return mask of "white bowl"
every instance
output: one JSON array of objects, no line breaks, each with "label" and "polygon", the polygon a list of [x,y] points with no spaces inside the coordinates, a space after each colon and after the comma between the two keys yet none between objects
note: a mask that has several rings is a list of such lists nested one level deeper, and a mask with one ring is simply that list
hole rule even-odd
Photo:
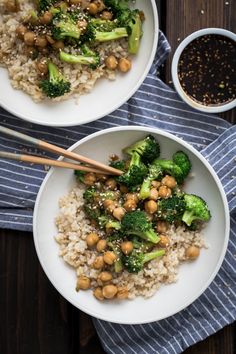
[{"label": "white bowl", "polygon": [[215,106],[209,106],[203,105],[193,100],[186,94],[181,85],[178,76],[178,67],[179,59],[183,51],[189,43],[198,37],[209,34],[216,34],[224,36],[230,38],[236,42],[236,34],[227,30],[220,28],[205,28],[207,29],[202,29],[195,32],[185,38],[176,49],[172,62],[172,68],[171,66],[173,84],[174,84],[176,90],[182,99],[189,105],[193,108],[203,112],[210,113],[217,113],[226,111],[232,109],[236,106],[236,99],[228,103]]},{"label": "white bowl", "polygon": [[59,198],[68,193],[75,183],[74,171],[63,169],[51,169],[47,175],[39,191],[35,207],[33,223],[35,247],[41,264],[50,281],[63,297],[79,309],[95,317],[112,322],[127,324],[137,324],[150,322],[163,319],[180,311],[197,299],[210,284],[219,270],[226,251],[229,234],[229,213],[226,198],[221,184],[216,174],[204,157],[191,146],[175,136],[158,129],[129,126],[131,127],[118,127],[101,131],[91,135],[74,144],[69,150],[91,157],[102,162],[107,163],[108,156],[113,153],[120,154],[123,147],[151,133],[159,140],[161,148],[161,156],[168,158],[176,151],[180,149],[187,152],[193,165],[192,170],[194,177],[187,180],[185,190],[203,197],[207,202],[213,216],[204,231],[205,239],[210,249],[203,249],[197,261],[181,264],[179,271],[179,278],[177,283],[162,286],[153,297],[146,300],[140,297],[130,301],[116,302],[118,301],[102,302],[97,301],[90,291],[77,293],[75,289],[76,277],[75,270],[71,268],[58,256],[59,246],[54,239],[57,232],[54,220],[59,211],[58,202]]},{"label": "white bowl", "polygon": [[13,89],[10,83],[6,69],[0,68],[0,105],[8,111],[21,118],[34,123],[51,126],[71,126],[84,124],[98,119],[112,112],[118,108],[132,96],[143,82],[152,64],[155,54],[158,42],[158,32],[159,28],[158,19],[158,15],[155,0],[137,0],[133,6],[144,11],[146,19],[143,26],[143,36],[139,53],[132,59],[132,70],[124,75],[118,75],[116,81],[109,81],[105,79],[98,80],[91,93],[81,96],[78,105],[73,98],[61,103],[34,103],[30,97],[21,91]]}]

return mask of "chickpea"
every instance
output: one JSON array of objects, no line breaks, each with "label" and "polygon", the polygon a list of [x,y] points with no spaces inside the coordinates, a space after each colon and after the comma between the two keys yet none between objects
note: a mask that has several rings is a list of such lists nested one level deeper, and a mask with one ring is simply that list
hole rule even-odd
[{"label": "chickpea", "polygon": [[93,2],[97,5],[98,11],[99,12],[103,11],[105,9],[105,5],[103,1],[101,0],[96,0]]},{"label": "chickpea", "polygon": [[113,212],[113,214],[114,218],[115,218],[120,221],[124,217],[125,213],[125,209],[121,207],[116,207]]},{"label": "chickpea", "polygon": [[24,36],[24,40],[25,44],[30,46],[34,45],[35,39],[35,33],[31,31],[29,31],[25,33]]},{"label": "chickpea", "polygon": [[98,12],[98,7],[95,3],[91,3],[87,6],[89,7],[87,8],[89,13],[92,15],[96,15]]},{"label": "chickpea", "polygon": [[91,247],[95,246],[98,242],[99,240],[99,236],[95,233],[91,233],[87,235],[86,240],[88,246]]},{"label": "chickpea", "polygon": [[106,264],[111,265],[115,262],[116,258],[117,258],[114,252],[112,251],[106,251],[104,254],[103,259]]},{"label": "chickpea", "polygon": [[16,29],[16,33],[18,37],[19,38],[23,40],[24,38],[25,33],[27,32],[27,28],[25,26],[21,25],[19,25]]},{"label": "chickpea", "polygon": [[196,246],[191,246],[187,248],[186,251],[186,257],[190,259],[191,260],[193,260],[197,258],[200,254],[200,248]]},{"label": "chickpea", "polygon": [[154,188],[159,188],[161,186],[161,182],[157,181],[153,180],[155,181],[151,181],[153,182],[151,183]]},{"label": "chickpea", "polygon": [[118,291],[116,297],[120,300],[126,299],[127,298],[129,293],[128,292],[127,288],[123,287],[124,288],[118,288]]},{"label": "chickpea", "polygon": [[64,42],[60,40],[56,41],[53,45],[53,48],[59,50],[63,50],[64,48]]},{"label": "chickpea", "polygon": [[125,58],[121,58],[118,63],[118,67],[120,71],[124,73],[128,72],[131,68],[132,65],[130,60]]},{"label": "chickpea", "polygon": [[150,214],[154,214],[157,211],[158,207],[156,202],[152,200],[148,200],[150,201],[146,201],[144,207],[145,207],[145,211]]},{"label": "chickpea", "polygon": [[96,177],[94,173],[93,172],[89,172],[85,174],[84,177],[84,183],[85,185],[92,186],[96,181]]},{"label": "chickpea", "polygon": [[134,200],[130,199],[128,199],[123,205],[123,206],[125,209],[125,210],[129,212],[130,211],[134,211],[137,207],[137,205]]},{"label": "chickpea", "polygon": [[135,193],[127,193],[126,196],[126,200],[132,200],[137,204],[139,200],[138,195]]},{"label": "chickpea", "polygon": [[156,201],[157,200],[159,195],[157,189],[155,188],[151,188],[150,193],[149,199]]},{"label": "chickpea", "polygon": [[51,12],[49,11],[45,11],[43,15],[40,17],[40,21],[41,23],[46,25],[50,23],[52,20],[53,16]]},{"label": "chickpea", "polygon": [[160,240],[158,244],[159,246],[164,247],[168,247],[170,245],[170,241],[168,237],[164,235],[160,235]]},{"label": "chickpea", "polygon": [[121,248],[122,252],[126,255],[130,254],[133,250],[133,243],[130,241],[125,241],[121,243]]},{"label": "chickpea", "polygon": [[103,294],[102,289],[101,287],[98,287],[94,289],[93,294],[97,299],[101,301],[105,299],[104,298]]},{"label": "chickpea", "polygon": [[112,285],[107,285],[103,287],[102,291],[103,295],[106,299],[110,299],[114,298],[118,291],[117,287],[115,285],[111,284]]},{"label": "chickpea", "polygon": [[171,189],[168,187],[164,185],[162,187],[161,185],[158,191],[160,199],[161,198],[167,198],[171,196]]},{"label": "chickpea", "polygon": [[106,249],[107,245],[107,241],[103,239],[101,240],[99,240],[96,246],[97,251],[100,252],[104,251]]},{"label": "chickpea", "polygon": [[112,190],[116,189],[117,185],[117,183],[115,179],[113,178],[109,178],[105,183],[106,187]]},{"label": "chickpea", "polygon": [[104,283],[108,282],[112,280],[112,275],[111,273],[107,271],[104,271],[100,273],[98,277],[99,280]]},{"label": "chickpea", "polygon": [[98,256],[93,263],[93,268],[96,269],[100,269],[104,267],[104,263],[103,256]]},{"label": "chickpea", "polygon": [[35,45],[39,47],[43,47],[42,48],[46,47],[48,43],[46,37],[44,36],[37,36],[35,40]]},{"label": "chickpea", "polygon": [[168,227],[166,222],[164,221],[158,221],[156,227],[158,233],[165,233],[167,231]]},{"label": "chickpea", "polygon": [[161,182],[162,184],[172,189],[176,187],[177,184],[175,178],[171,176],[168,176],[168,175],[164,177]]},{"label": "chickpea", "polygon": [[89,289],[91,285],[90,279],[86,276],[84,275],[82,275],[78,277],[76,286],[76,290],[79,291],[80,289],[85,290]]},{"label": "chickpea", "polygon": [[118,62],[115,56],[113,55],[108,56],[105,60],[105,64],[107,68],[111,70],[115,70],[117,68],[118,64]]},{"label": "chickpea", "polygon": [[126,194],[128,192],[128,188],[124,185],[120,185],[120,192],[124,194]]},{"label": "chickpea", "polygon": [[107,175],[103,174],[96,174],[97,179],[100,181],[106,181],[108,179]]},{"label": "chickpea", "polygon": [[106,11],[103,11],[101,15],[101,19],[106,20],[112,20],[113,16],[113,15],[110,11],[104,10]]},{"label": "chickpea", "polygon": [[39,72],[39,73],[44,75],[47,74],[48,70],[47,60],[44,58],[40,59],[36,64],[37,69]]},{"label": "chickpea", "polygon": [[107,199],[107,201],[106,199],[103,203],[104,208],[108,210],[108,212],[113,213],[113,212],[116,207],[116,203],[112,200]]}]

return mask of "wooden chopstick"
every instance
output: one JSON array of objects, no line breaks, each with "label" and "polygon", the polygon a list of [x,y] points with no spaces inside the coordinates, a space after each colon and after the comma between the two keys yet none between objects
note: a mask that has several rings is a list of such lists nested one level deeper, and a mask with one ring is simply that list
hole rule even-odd
[{"label": "wooden chopstick", "polygon": [[79,164],[75,164],[62,161],[43,158],[37,156],[11,153],[3,151],[0,151],[0,158],[17,160],[29,163],[59,167],[88,172],[90,172],[102,174],[111,174],[108,172],[93,168],[88,166],[84,166]]},{"label": "wooden chopstick", "polygon": [[38,148],[52,152],[66,157],[70,159],[88,164],[112,175],[120,175],[123,173],[122,171],[106,165],[94,160],[78,154],[67,150],[39,139],[26,135],[5,127],[0,125],[0,132],[10,136],[15,137],[22,140],[30,143]]}]

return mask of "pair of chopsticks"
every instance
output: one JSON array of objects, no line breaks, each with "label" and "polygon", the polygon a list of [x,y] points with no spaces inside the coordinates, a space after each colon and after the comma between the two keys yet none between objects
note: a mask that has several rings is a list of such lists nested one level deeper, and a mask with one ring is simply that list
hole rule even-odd
[{"label": "pair of chopsticks", "polygon": [[7,159],[11,159],[31,163],[43,165],[59,167],[66,168],[88,172],[92,172],[101,174],[120,175],[124,172],[106,165],[99,162],[78,154],[67,150],[57,146],[27,135],[18,132],[0,125],[0,132],[7,135],[27,142],[40,149],[52,152],[84,164],[86,164],[86,166],[79,164],[50,159],[40,157],[32,155],[28,155],[11,153],[3,151],[0,151],[0,158]]}]

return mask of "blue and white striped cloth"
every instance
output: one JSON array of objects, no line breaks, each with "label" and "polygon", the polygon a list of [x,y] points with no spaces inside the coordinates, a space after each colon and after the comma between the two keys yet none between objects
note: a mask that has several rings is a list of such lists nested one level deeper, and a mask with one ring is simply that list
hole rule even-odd
[{"label": "blue and white striped cloth", "polygon": [[[188,107],[171,88],[166,85],[156,76],[156,72],[165,59],[170,49],[169,44],[161,32],[156,57],[150,73],[140,88],[128,102],[111,114],[95,122],[82,126],[70,128],[50,128],[31,124],[18,119],[0,108],[0,123],[5,126],[61,146],[66,148],[86,135],[105,128],[121,125],[137,125],[157,127],[177,135],[191,144],[205,156],[218,174],[224,186],[231,212],[231,231],[229,245],[225,259],[218,274],[213,282],[200,298],[187,308],[176,315],[167,319],[150,324],[130,326],[114,324],[94,319],[94,323],[106,352],[116,354],[169,354],[180,353],[190,346],[217,331],[224,326],[234,321],[236,317],[236,183],[236,127],[218,117],[197,112]],[[0,160],[0,227],[5,228],[32,231],[32,215],[36,196],[40,185],[46,173],[43,167],[4,160]],[[35,153],[35,149],[14,139],[10,139],[5,136],[0,136],[0,149],[11,152],[20,152],[25,148],[25,153]]]}]

